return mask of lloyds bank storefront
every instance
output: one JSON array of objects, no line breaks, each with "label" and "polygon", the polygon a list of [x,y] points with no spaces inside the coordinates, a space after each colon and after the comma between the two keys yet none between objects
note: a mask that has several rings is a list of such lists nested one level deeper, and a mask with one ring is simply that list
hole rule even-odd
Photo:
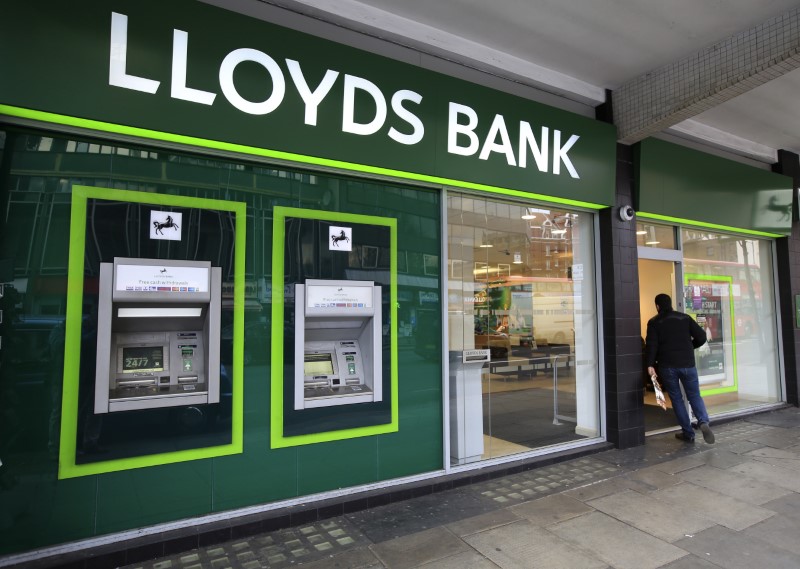
[{"label": "lloyds bank storefront", "polygon": [[644,444],[644,433],[671,427],[644,387],[640,342],[655,292],[668,292],[710,332],[709,346],[697,359],[712,418],[770,408],[796,397],[796,381],[783,367],[777,244],[791,232],[792,179],[658,139],[618,148],[614,125],[430,69],[404,52],[395,59],[266,21],[254,1],[248,15],[189,0],[161,2],[121,0],[71,5],[47,1],[6,5],[0,27],[0,184],[4,217],[0,254],[2,333],[0,366],[0,562],[97,545],[192,524],[298,507],[322,509],[366,492],[394,491],[553,455]]}]

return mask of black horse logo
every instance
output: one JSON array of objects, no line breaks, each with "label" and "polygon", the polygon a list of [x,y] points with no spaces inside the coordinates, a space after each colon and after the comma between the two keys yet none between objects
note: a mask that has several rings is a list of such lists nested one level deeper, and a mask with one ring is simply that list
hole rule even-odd
[{"label": "black horse logo", "polygon": [[332,245],[338,247],[339,242],[344,241],[347,243],[350,243],[350,239],[345,234],[344,230],[341,230],[340,235],[331,235],[331,241]]},{"label": "black horse logo", "polygon": [[778,203],[778,196],[771,196],[768,203],[765,209],[768,211],[773,211],[779,213],[780,215],[779,221],[787,221],[791,219],[792,207],[791,201],[786,204],[782,204]]},{"label": "black horse logo", "polygon": [[177,231],[179,227],[174,221],[171,216],[168,215],[165,222],[154,221],[153,224],[155,229],[155,233],[158,234],[164,235],[163,230],[165,228],[173,228]]}]

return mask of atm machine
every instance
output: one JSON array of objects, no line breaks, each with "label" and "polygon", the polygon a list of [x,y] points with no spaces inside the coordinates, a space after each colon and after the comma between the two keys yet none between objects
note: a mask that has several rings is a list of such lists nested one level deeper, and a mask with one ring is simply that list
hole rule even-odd
[{"label": "atm machine", "polygon": [[326,280],[307,279],[305,283],[295,285],[295,373],[294,410],[382,401],[382,336],[381,287],[372,281]]},{"label": "atm machine", "polygon": [[221,269],[205,261],[184,261],[132,258],[115,258],[113,263],[101,263],[99,285],[98,328],[95,388],[95,414],[123,411],[214,403],[219,402],[220,346]]}]

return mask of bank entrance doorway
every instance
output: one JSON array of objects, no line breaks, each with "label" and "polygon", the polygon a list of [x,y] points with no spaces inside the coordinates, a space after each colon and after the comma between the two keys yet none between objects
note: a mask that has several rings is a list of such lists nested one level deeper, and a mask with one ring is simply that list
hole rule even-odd
[{"label": "bank entrance doorway", "polygon": [[[680,251],[651,251],[647,253],[657,253],[653,257],[658,256],[663,258],[644,258],[640,255],[638,265],[640,300],[640,329],[643,351],[645,344],[647,321],[656,314],[654,299],[657,294],[664,293],[669,294],[673,301],[673,306],[678,310],[683,310],[683,294],[681,269],[682,265],[676,257],[680,255]],[[646,372],[646,366],[643,356],[642,367],[642,381],[644,385],[644,416],[646,433],[651,433],[675,427],[677,423],[667,395],[667,411],[658,406],[652,385]],[[664,259],[665,256],[673,258]]]}]

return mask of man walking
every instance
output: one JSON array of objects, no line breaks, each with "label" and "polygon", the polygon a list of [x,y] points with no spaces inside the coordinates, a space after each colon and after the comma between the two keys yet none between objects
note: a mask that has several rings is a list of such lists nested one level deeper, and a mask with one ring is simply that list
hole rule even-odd
[{"label": "man walking", "polygon": [[658,366],[662,385],[670,396],[673,410],[682,429],[675,437],[686,442],[694,442],[695,437],[691,422],[680,388],[682,383],[688,401],[697,420],[704,439],[708,443],[714,443],[715,437],[709,426],[706,408],[700,393],[698,374],[695,365],[694,349],[701,347],[706,341],[706,333],[692,317],[673,309],[671,297],[666,294],[658,294],[655,298],[657,315],[648,321],[646,337],[646,358],[648,373],[651,377],[657,374],[654,366]]}]

